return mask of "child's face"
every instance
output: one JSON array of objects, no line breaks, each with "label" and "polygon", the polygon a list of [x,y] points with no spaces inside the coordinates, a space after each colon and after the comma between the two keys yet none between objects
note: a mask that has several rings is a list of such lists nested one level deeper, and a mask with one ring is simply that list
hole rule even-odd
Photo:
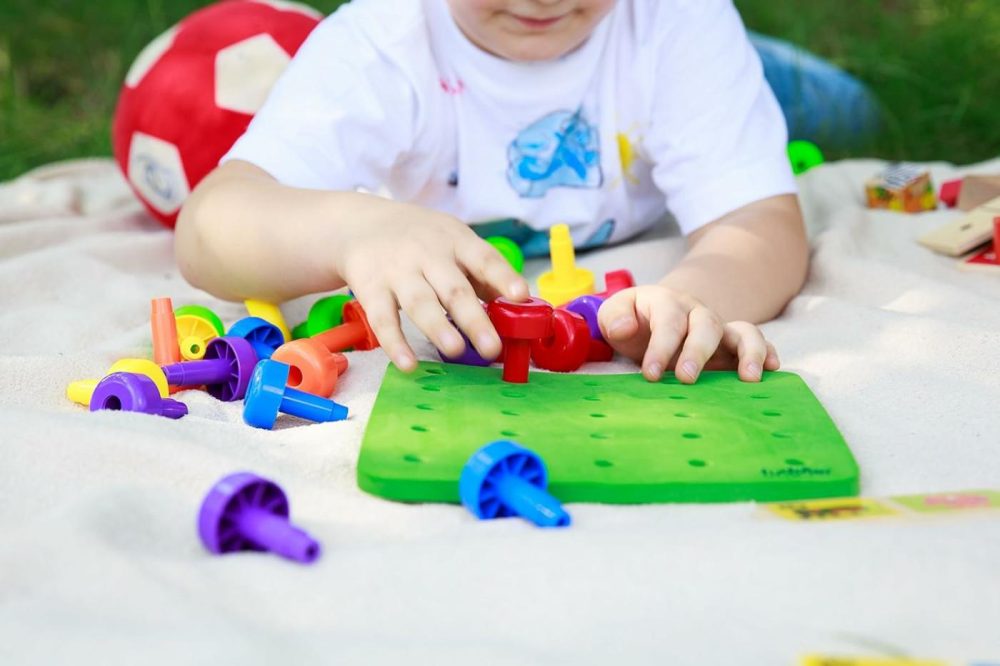
[{"label": "child's face", "polygon": [[517,61],[535,61],[557,58],[573,50],[585,41],[599,22],[613,7],[615,0],[448,0],[452,15],[460,28],[471,41],[484,50],[506,59]]}]

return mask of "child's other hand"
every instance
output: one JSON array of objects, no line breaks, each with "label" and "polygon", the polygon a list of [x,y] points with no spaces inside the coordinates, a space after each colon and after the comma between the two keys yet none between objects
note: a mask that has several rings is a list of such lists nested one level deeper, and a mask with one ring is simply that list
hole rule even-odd
[{"label": "child's other hand", "polygon": [[[465,224],[451,216],[413,205],[397,204],[394,214],[356,220],[351,230],[349,244],[334,254],[340,276],[345,280],[366,312],[369,323],[384,350],[400,370],[409,371],[416,367],[416,356],[402,333],[399,314],[401,308],[435,346],[449,356],[459,356],[466,346],[455,326],[465,332],[483,358],[496,358],[501,350],[501,343],[479,299],[490,300],[500,295],[520,301],[529,295],[528,284],[492,246],[481,239]],[[447,320],[449,314],[456,325]]]},{"label": "child's other hand", "polygon": [[774,348],[765,338],[757,326],[745,321],[723,322],[717,314],[689,295],[660,285],[648,285],[622,290],[607,300],[599,310],[599,322],[606,340],[619,353],[641,363],[643,375],[650,381],[658,381],[665,370],[673,368],[679,380],[685,383],[694,383],[703,369],[737,369],[742,381],[760,381],[762,369],[777,370],[780,364]]}]

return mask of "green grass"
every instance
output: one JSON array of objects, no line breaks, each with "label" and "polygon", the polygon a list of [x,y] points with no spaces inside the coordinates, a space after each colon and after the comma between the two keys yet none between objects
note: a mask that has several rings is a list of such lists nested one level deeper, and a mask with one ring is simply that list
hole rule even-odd
[{"label": "green grass", "polygon": [[907,160],[947,160],[961,165],[1000,156],[1000,60],[1000,2],[991,0],[735,0],[750,28],[797,43],[823,56],[868,83],[885,106],[887,116],[886,129],[863,154]]},{"label": "green grass", "polygon": [[[94,2],[63,0],[41,3],[30,0],[1,0],[0,5],[0,182],[39,165],[57,160],[83,156],[111,155],[110,125],[119,89],[132,60],[153,38],[196,9],[212,3],[201,0],[103,0]],[[314,0],[307,3],[325,12],[332,12],[344,0]]]},{"label": "green grass", "polygon": [[[964,164],[1000,155],[1000,67],[1000,12],[993,0],[736,0],[749,27],[802,44],[869,82],[887,108],[889,120],[885,131],[863,154],[909,160],[941,159]],[[0,5],[0,182],[46,162],[80,156],[110,155],[110,123],[119,86],[133,57],[155,36],[205,2],[197,0],[106,0],[101,2],[5,0]],[[311,4],[326,12],[332,11],[342,0],[314,0]]]}]

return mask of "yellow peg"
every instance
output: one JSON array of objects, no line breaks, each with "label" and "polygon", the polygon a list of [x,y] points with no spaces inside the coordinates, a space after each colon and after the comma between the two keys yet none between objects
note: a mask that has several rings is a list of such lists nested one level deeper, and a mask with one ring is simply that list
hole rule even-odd
[{"label": "yellow peg", "polygon": [[85,406],[89,406],[91,397],[100,380],[92,379],[85,379],[71,382],[67,387],[67,397],[73,402]]},{"label": "yellow peg", "polygon": [[217,337],[225,335],[224,325],[217,315],[206,307],[195,305],[187,305],[175,309],[174,312],[179,350],[183,360],[190,361],[203,359],[209,341]]},{"label": "yellow peg", "polygon": [[559,223],[551,228],[549,245],[552,265],[552,270],[541,275],[538,279],[538,286],[540,297],[555,306],[560,306],[581,296],[594,293],[594,277],[592,272],[575,266],[575,252],[568,225]]},{"label": "yellow peg", "polygon": [[[147,359],[122,359],[113,364],[107,373],[108,375],[119,372],[124,372],[145,375],[154,381],[162,398],[168,397],[169,390],[165,374],[157,364]],[[84,406],[89,406],[92,395],[100,380],[94,379],[72,381],[67,387],[67,396],[71,401]]]},{"label": "yellow peg", "polygon": [[263,301],[250,299],[245,301],[245,306],[250,316],[258,317],[276,326],[282,333],[286,342],[291,341],[292,337],[290,332],[279,308],[277,305]]}]

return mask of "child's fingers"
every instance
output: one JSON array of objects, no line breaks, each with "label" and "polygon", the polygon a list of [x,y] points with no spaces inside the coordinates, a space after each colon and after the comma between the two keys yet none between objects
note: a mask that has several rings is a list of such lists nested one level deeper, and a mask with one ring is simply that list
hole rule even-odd
[{"label": "child's fingers", "polygon": [[699,305],[692,309],[688,315],[688,328],[687,337],[679,355],[675,369],[675,373],[680,380],[689,383],[695,382],[707,362],[717,350],[724,334],[724,325],[715,313],[703,306]]},{"label": "child's fingers", "polygon": [[642,363],[643,374],[649,381],[659,381],[684,339],[689,333],[688,326],[689,314],[673,299],[667,299],[652,306],[648,314],[650,334]]},{"label": "child's fingers", "polygon": [[779,369],[781,364],[775,348],[769,341],[766,345],[767,349],[767,353],[764,364],[764,369],[771,371],[775,371]]},{"label": "child's fingers", "polygon": [[759,328],[748,322],[736,321],[726,323],[723,344],[729,349],[735,351],[738,361],[738,374],[743,381],[754,382],[759,381],[769,352],[769,346]]},{"label": "child's fingers", "polygon": [[617,353],[634,360],[640,362],[647,350],[650,337],[647,319],[636,310],[636,289],[620,292],[605,301],[598,310],[598,321],[603,337],[614,349]]},{"label": "child's fingers", "polygon": [[497,294],[517,301],[523,300],[529,296],[528,284],[522,276],[518,274],[495,248],[478,237],[474,236],[455,245],[456,257],[462,267],[475,282],[495,293],[481,295],[488,300]]},{"label": "child's fingers", "polygon": [[364,309],[369,323],[380,345],[395,365],[404,372],[411,372],[416,366],[416,357],[402,333],[397,304],[393,298],[391,292],[384,288],[363,288],[353,287],[355,295]]},{"label": "child's fingers", "polygon": [[465,333],[481,356],[490,359],[497,358],[501,349],[501,342],[467,276],[460,271],[456,265],[446,264],[425,269],[425,275],[432,288],[437,292],[438,298],[459,328]]},{"label": "child's fingers", "polygon": [[449,321],[435,291],[422,275],[407,272],[403,277],[397,279],[391,286],[402,309],[437,348],[449,356],[459,356],[464,349],[464,342],[458,332]]},{"label": "child's fingers", "polygon": [[635,296],[636,289],[621,291],[605,301],[600,307],[598,314],[598,322],[605,340],[611,343],[627,340],[636,334],[640,326],[636,312]]}]

